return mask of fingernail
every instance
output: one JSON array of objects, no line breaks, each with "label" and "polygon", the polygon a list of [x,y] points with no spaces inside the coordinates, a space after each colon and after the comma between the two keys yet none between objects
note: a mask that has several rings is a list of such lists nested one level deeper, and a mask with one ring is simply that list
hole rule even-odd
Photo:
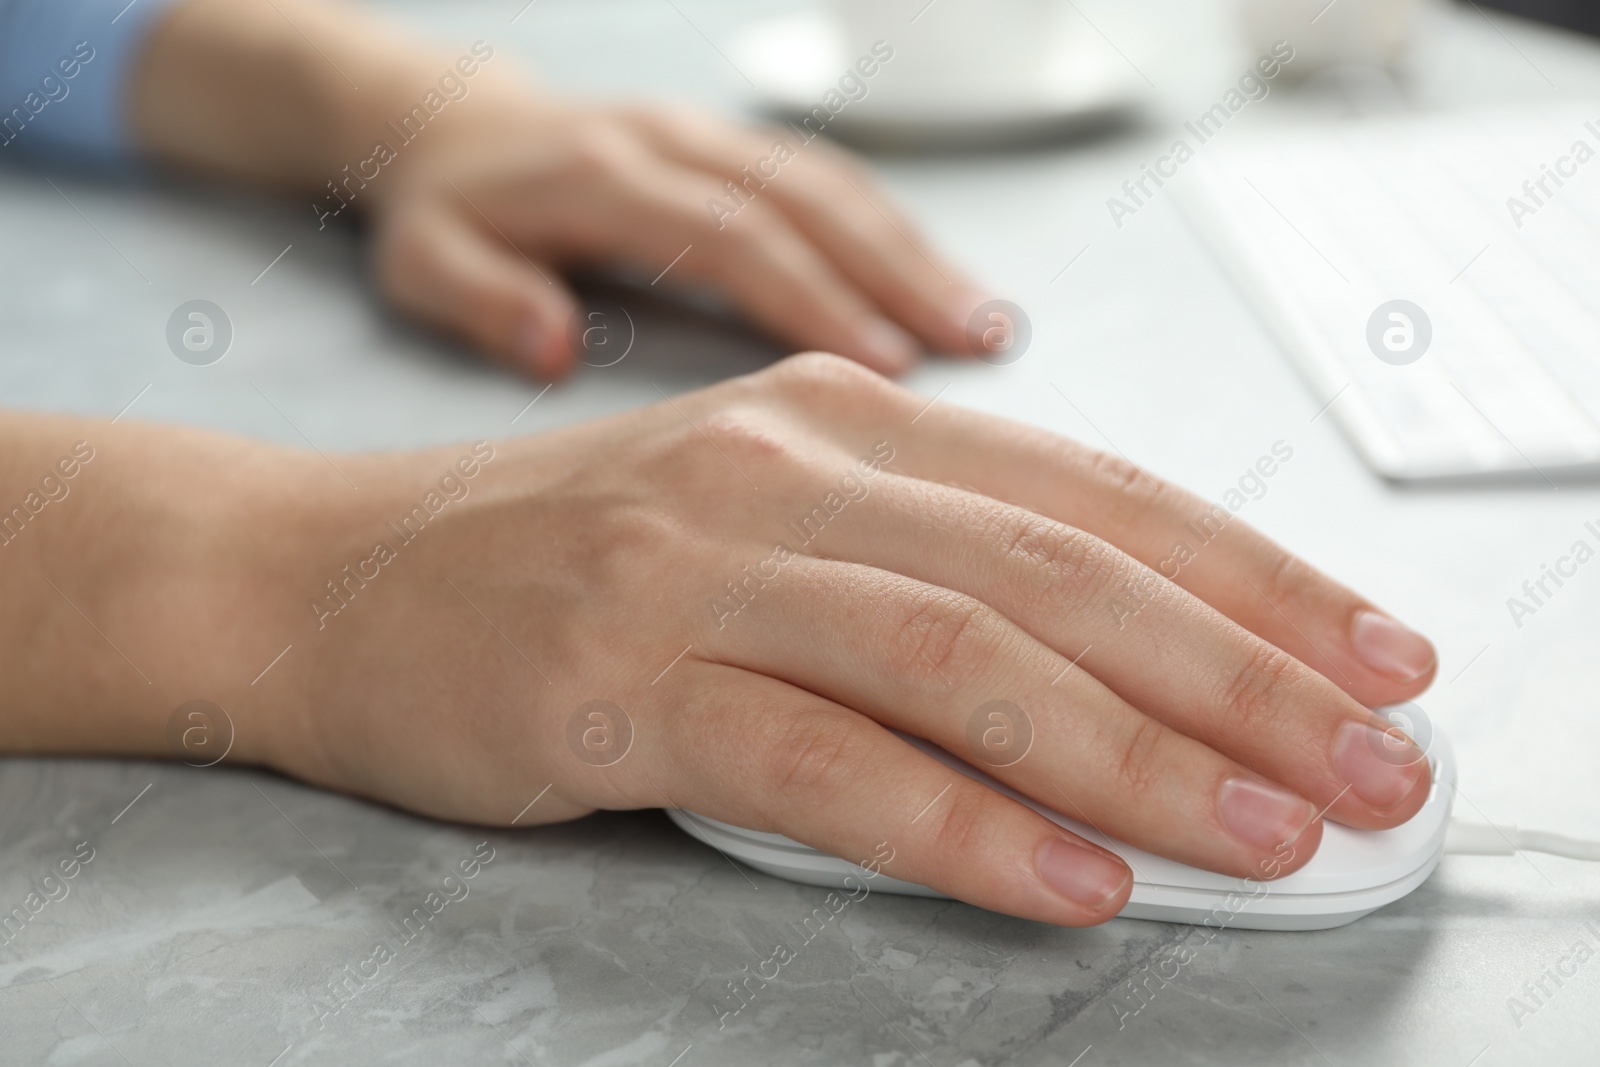
[{"label": "fingernail", "polygon": [[1435,650],[1428,640],[1390,617],[1371,611],[1364,610],[1357,613],[1353,622],[1351,636],[1353,646],[1364,663],[1373,671],[1399,682],[1412,682],[1434,668],[1437,659]]},{"label": "fingernail", "polygon": [[915,363],[918,347],[910,336],[888,320],[878,318],[870,321],[859,333],[857,340],[867,357],[888,373],[898,373],[908,370]]},{"label": "fingernail", "polygon": [[1038,868],[1043,881],[1059,894],[1092,911],[1099,911],[1122,892],[1132,878],[1131,872],[1122,864],[1101,852],[1057,838],[1046,842],[1039,851]]},{"label": "fingernail", "polygon": [[1235,777],[1224,782],[1219,793],[1219,809],[1224,823],[1233,835],[1250,845],[1264,849],[1273,849],[1297,839],[1311,823],[1316,813],[1314,807],[1306,800],[1273,784],[1251,778]]},{"label": "fingernail", "polygon": [[1386,732],[1364,723],[1352,721],[1344,724],[1338,731],[1334,744],[1334,763],[1340,775],[1359,798],[1375,808],[1386,809],[1395,805],[1412,791],[1424,771],[1425,755],[1394,731]]}]

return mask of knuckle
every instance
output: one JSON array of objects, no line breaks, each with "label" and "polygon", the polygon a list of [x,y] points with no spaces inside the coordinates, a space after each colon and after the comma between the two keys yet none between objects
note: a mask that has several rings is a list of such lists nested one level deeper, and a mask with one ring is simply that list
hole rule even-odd
[{"label": "knuckle", "polygon": [[898,630],[896,664],[904,674],[945,685],[982,667],[995,653],[994,643],[989,633],[988,609],[977,600],[943,589],[916,596]]},{"label": "knuckle", "polygon": [[1166,774],[1166,758],[1171,739],[1170,731],[1159,722],[1146,718],[1137,723],[1123,743],[1122,754],[1117,767],[1117,781],[1124,793],[1133,804],[1143,803],[1155,791]]},{"label": "knuckle", "polygon": [[931,828],[929,846],[933,854],[942,858],[969,859],[983,852],[992,838],[995,828],[990,799],[983,790],[964,787],[954,790],[948,807],[944,808],[938,822]]},{"label": "knuckle", "polygon": [[698,127],[702,122],[695,111],[685,106],[667,102],[650,101],[632,105],[628,110],[628,114],[641,125],[664,134],[680,134]]},{"label": "knuckle", "polygon": [[1105,486],[1119,492],[1128,492],[1138,489],[1146,476],[1140,468],[1118,455],[1102,451],[1091,452],[1091,464],[1092,472],[1096,480]]},{"label": "knuckle", "polygon": [[1311,566],[1290,553],[1274,548],[1260,579],[1260,591],[1270,604],[1285,604],[1301,599],[1318,575]]},{"label": "knuckle", "polygon": [[755,413],[738,410],[727,410],[707,416],[697,429],[685,425],[683,441],[691,448],[704,446],[701,435],[737,466],[743,468],[747,462],[765,468],[775,463],[793,467],[803,463],[798,448],[793,439],[775,429],[770,420],[760,420]]},{"label": "knuckle", "polygon": [[854,361],[827,352],[806,352],[786,358],[762,373],[779,394],[804,406],[827,406],[834,409],[842,403],[893,396],[898,388],[884,378]]},{"label": "knuckle", "polygon": [[591,180],[608,179],[620,173],[627,173],[636,156],[633,138],[623,130],[609,123],[601,122],[588,127],[573,137],[568,147],[567,168],[576,178]]},{"label": "knuckle", "polygon": [[840,717],[821,714],[796,716],[768,747],[768,765],[775,795],[802,803],[820,796],[832,796],[849,784],[858,784],[862,770],[850,724]]},{"label": "knuckle", "polygon": [[1039,573],[1042,579],[1035,587],[1039,596],[1052,600],[1063,598],[1083,599],[1106,587],[1112,579],[1118,567],[1118,554],[1109,544],[1090,534],[1038,516],[1026,514],[1009,520],[1010,528],[1006,536],[1005,557]]},{"label": "knuckle", "polygon": [[644,105],[650,127],[666,140],[713,153],[725,148],[741,134],[751,129],[746,123],[729,117],[713,115],[697,107],[672,101],[648,103]]},{"label": "knuckle", "polygon": [[798,163],[817,173],[824,173],[848,180],[881,206],[884,198],[881,192],[879,176],[855,154],[839,145],[819,139],[814,145],[815,151],[808,152]]},{"label": "knuckle", "polygon": [[1233,728],[1242,728],[1247,733],[1270,728],[1282,707],[1281,688],[1290,681],[1296,661],[1286,653],[1264,642],[1256,642],[1241,669],[1225,684],[1220,695],[1223,713]]},{"label": "knuckle", "polygon": [[800,242],[779,212],[767,203],[759,200],[745,203],[734,219],[718,218],[694,204],[695,222],[729,263],[745,270],[791,274],[800,253]]},{"label": "knuckle", "polygon": [[1120,456],[1108,452],[1090,451],[1088,455],[1088,472],[1092,483],[1106,491],[1115,508],[1125,522],[1137,519],[1162,502],[1171,493],[1171,487]]}]

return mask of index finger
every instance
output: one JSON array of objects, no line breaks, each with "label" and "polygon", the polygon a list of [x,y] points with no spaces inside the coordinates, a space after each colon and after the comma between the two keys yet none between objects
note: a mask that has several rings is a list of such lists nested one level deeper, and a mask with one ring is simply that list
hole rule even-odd
[{"label": "index finger", "polygon": [[1128,462],[1032,427],[955,407],[935,407],[904,432],[899,467],[913,476],[972,488],[994,498],[1021,505],[1108,541],[1266,640],[1318,671],[1363,705],[1373,707],[1412,699],[1426,689],[1436,673],[1437,655],[1430,642],[1363,597],[1288,552],[1235,517],[1231,511],[1164,482]]},{"label": "index finger", "polygon": [[732,184],[730,211],[738,212],[742,201],[767,199],[826,255],[835,268],[885,312],[910,329],[936,351],[968,353],[967,320],[983,298],[967,277],[941,256],[882,191],[873,175],[850,155],[823,141],[804,142],[784,131],[739,126],[692,114],[660,109],[638,111],[634,117],[655,148],[680,163],[716,174]]}]

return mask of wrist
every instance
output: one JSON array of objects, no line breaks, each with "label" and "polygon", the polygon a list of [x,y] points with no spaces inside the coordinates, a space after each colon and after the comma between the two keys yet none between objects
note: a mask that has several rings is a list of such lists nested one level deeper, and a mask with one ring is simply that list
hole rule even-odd
[{"label": "wrist", "polygon": [[453,51],[430,50],[408,56],[385,73],[378,92],[363,92],[336,121],[335,147],[326,154],[326,175],[315,191],[314,209],[323,221],[336,216],[382,210],[416,182],[415,176],[437,174],[442,162],[457,159],[483,142],[486,126],[491,144],[548,110],[535,91],[523,81],[510,58],[480,39]]},{"label": "wrist", "polygon": [[184,756],[173,749],[167,731],[177,707],[204,700],[224,708],[235,723],[230,760],[267,763],[277,743],[277,708],[249,687],[266,660],[260,651],[287,623],[273,577],[285,567],[284,517],[295,513],[293,481],[309,479],[303,459],[262,445],[192,431],[47,418],[14,422],[31,466],[59,467],[56,452],[74,456],[77,470],[52,482],[56,495],[20,535],[5,544],[0,589],[6,600],[7,639],[0,656],[9,683],[0,712],[0,735],[5,750]]},{"label": "wrist", "polygon": [[432,606],[439,595],[454,596],[434,564],[450,542],[439,525],[482,503],[485,471],[495,459],[495,446],[482,441],[439,450],[338,458],[339,467],[361,488],[357,492],[340,479],[324,479],[324,488],[293,522],[295,547],[265,580],[276,587],[276,614],[285,620],[275,632],[278,646],[290,650],[251,696],[272,701],[269,763],[286,773],[323,785],[349,789],[363,780],[359,767],[389,743],[358,726],[352,739],[351,723],[382,724],[396,707],[380,695],[416,665],[398,654],[435,615]]},{"label": "wrist", "polygon": [[[247,441],[188,431],[172,431],[160,458],[140,468],[158,472],[154,478],[127,477],[128,491],[118,506],[131,536],[103,549],[97,562],[108,624],[125,633],[138,629],[139,668],[147,680],[141,702],[147,705],[141,739],[155,726],[161,755],[205,764],[226,749],[229,762],[281,765],[283,751],[299,731],[297,721],[305,704],[297,672],[282,669],[294,657],[294,589],[326,498],[335,497],[331,473],[318,458]],[[182,730],[172,730],[180,708],[197,701],[218,706],[227,716],[201,752],[185,745]],[[114,442],[104,450],[111,460],[138,460],[141,450],[135,446],[122,455]],[[137,687],[120,685],[116,699],[125,699]],[[117,472],[108,464],[107,481]]]},{"label": "wrist", "polygon": [[511,61],[485,41],[446,48],[417,42],[375,14],[355,8],[303,0],[185,0],[159,19],[138,60],[131,83],[129,105],[135,136],[146,152],[169,163],[283,190],[331,196],[330,185],[359,191],[360,165],[372,158],[377,144],[387,139],[393,152],[404,146],[389,125],[404,132],[406,116],[412,115],[412,127],[427,130],[490,81],[515,82]]}]

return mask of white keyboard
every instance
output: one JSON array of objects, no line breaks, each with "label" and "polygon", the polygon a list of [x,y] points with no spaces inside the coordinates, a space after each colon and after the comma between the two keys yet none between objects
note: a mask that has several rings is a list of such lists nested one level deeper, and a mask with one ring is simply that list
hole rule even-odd
[{"label": "white keyboard", "polygon": [[[1363,457],[1380,474],[1402,481],[1502,474],[1558,482],[1560,474],[1600,472],[1600,102],[1355,122],[1253,138],[1221,138],[1200,148],[1185,204]],[[1578,141],[1595,157],[1580,162],[1573,151]],[[1508,200],[1515,197],[1526,207],[1514,218]]]}]

